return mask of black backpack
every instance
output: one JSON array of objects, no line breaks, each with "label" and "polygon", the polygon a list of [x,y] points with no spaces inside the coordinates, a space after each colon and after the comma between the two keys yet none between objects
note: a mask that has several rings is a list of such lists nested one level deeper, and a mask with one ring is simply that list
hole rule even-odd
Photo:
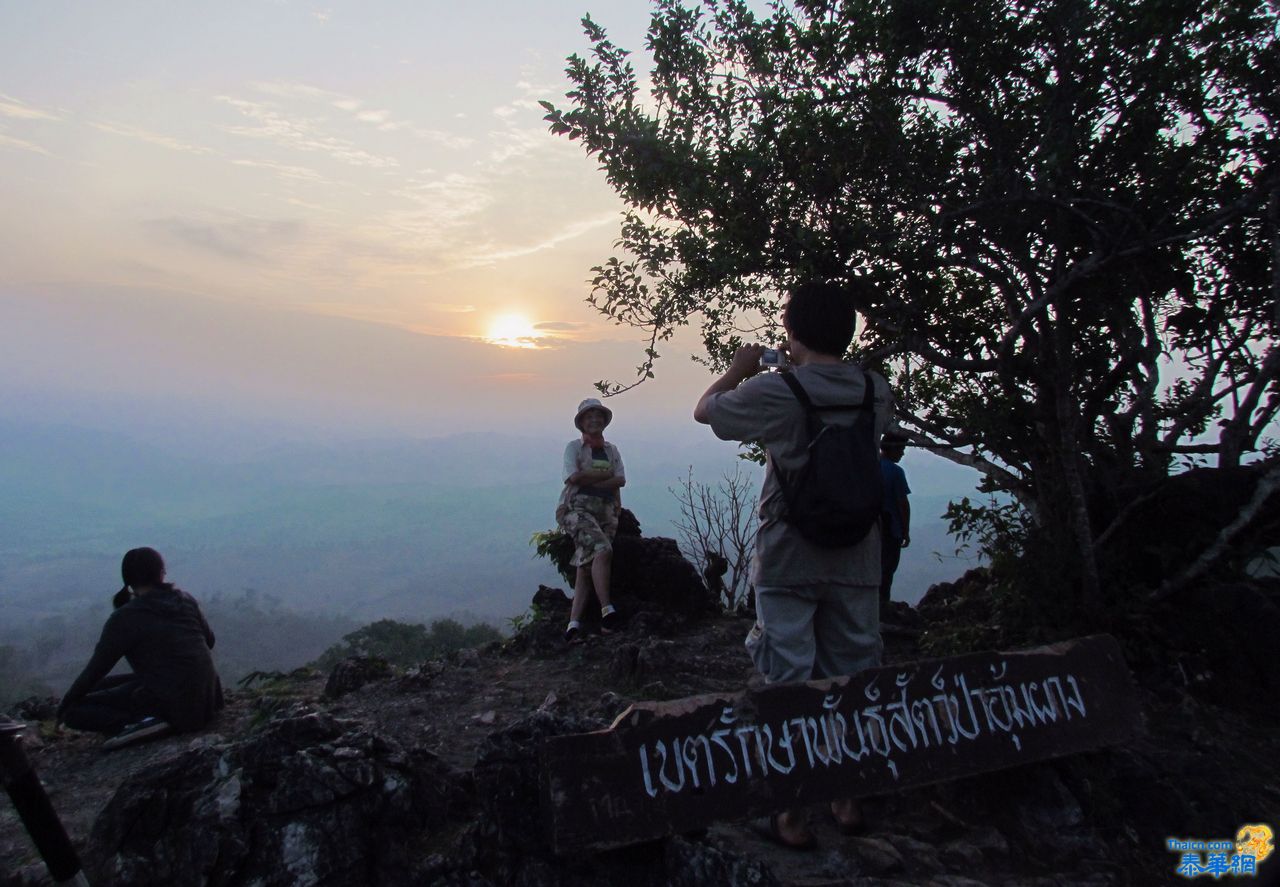
[{"label": "black backpack", "polygon": [[[865,392],[861,404],[815,407],[806,392],[791,372],[782,372],[781,376],[804,408],[809,438],[807,462],[790,478],[777,471],[786,504],[784,518],[809,542],[824,548],[850,547],[861,542],[879,518],[883,499],[883,484],[875,432],[874,387],[871,376],[864,372]],[[819,418],[818,411],[844,411],[859,410],[852,426],[828,425]]]}]

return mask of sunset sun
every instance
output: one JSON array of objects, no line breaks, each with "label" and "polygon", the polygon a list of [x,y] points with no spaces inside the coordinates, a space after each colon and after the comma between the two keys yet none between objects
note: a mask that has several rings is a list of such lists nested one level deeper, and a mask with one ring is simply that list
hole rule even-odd
[{"label": "sunset sun", "polygon": [[488,343],[504,347],[523,348],[537,348],[538,332],[525,316],[518,314],[508,314],[494,317],[483,339]]}]

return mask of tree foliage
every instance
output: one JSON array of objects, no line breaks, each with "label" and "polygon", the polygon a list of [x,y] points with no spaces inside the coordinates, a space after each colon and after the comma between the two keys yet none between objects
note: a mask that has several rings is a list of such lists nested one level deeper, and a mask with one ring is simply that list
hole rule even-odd
[{"label": "tree foliage", "polygon": [[463,649],[479,646],[502,637],[498,630],[481,622],[466,628],[454,619],[433,620],[429,626],[386,619],[376,621],[344,636],[342,642],[329,648],[316,661],[316,667],[329,669],[344,659],[355,656],[380,658],[395,666],[408,667]]},{"label": "tree foliage", "polygon": [[640,376],[650,375],[660,346],[685,324],[698,323],[711,364],[721,366],[744,337],[768,334],[787,285],[811,277],[860,282],[858,307],[866,322],[855,356],[890,373],[898,395],[898,419],[915,440],[985,472],[988,489],[1010,491],[1027,510],[1052,569],[1092,603],[1100,597],[1094,543],[1119,516],[1117,492],[1146,478],[1166,476],[1182,454],[1212,454],[1226,467],[1265,447],[1279,407],[1280,192],[1275,131],[1280,102],[1276,3],[1233,0],[795,0],[758,12],[745,2],[657,0],[647,38],[654,64],[644,93],[628,56],[594,21],[583,20],[591,53],[569,59],[569,108],[546,105],[551,130],[582,142],[627,204],[616,256],[594,269],[592,303],[617,322],[645,329],[652,338]]}]

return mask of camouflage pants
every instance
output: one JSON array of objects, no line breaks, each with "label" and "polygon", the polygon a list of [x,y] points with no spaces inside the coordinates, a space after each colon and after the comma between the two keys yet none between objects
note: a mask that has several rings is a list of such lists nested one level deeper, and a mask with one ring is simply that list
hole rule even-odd
[{"label": "camouflage pants", "polygon": [[556,518],[561,529],[573,538],[576,550],[570,564],[574,566],[589,565],[599,553],[612,551],[611,541],[616,533],[618,524],[618,508],[614,501],[608,501],[598,497],[580,494],[572,496],[567,508],[560,508]]}]

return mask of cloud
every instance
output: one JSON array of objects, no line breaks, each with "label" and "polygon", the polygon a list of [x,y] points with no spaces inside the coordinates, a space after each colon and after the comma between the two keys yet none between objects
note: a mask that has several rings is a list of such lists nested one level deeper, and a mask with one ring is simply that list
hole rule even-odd
[{"label": "cloud", "polygon": [[29,120],[59,121],[63,119],[59,115],[41,109],[35,108],[16,98],[0,93],[0,116],[17,119]]},{"label": "cloud", "polygon": [[53,156],[50,151],[35,143],[13,137],[0,133],[0,147],[8,147],[20,150],[28,151],[46,156]]},{"label": "cloud", "polygon": [[480,178],[459,173],[453,173],[443,177],[425,181],[412,181],[393,195],[408,203],[408,207],[386,213],[380,227],[384,233],[407,249],[435,251],[440,259],[456,257],[463,239],[462,232],[474,224],[479,216],[496,201],[490,183]]},{"label": "cloud", "polygon": [[290,82],[269,81],[252,83],[252,88],[261,93],[287,99],[303,99],[322,102],[348,110],[353,110],[361,105],[360,101],[339,93],[302,83]]},{"label": "cloud", "polygon": [[134,139],[172,150],[200,155],[207,155],[216,153],[211,149],[201,146],[189,144],[169,136],[148,131],[131,125],[107,122],[96,122],[91,124],[95,129],[112,134]]},{"label": "cloud", "polygon": [[551,337],[519,336],[497,339],[481,336],[458,336],[462,338],[493,347],[504,349],[539,350],[557,350],[563,345],[564,340]]},{"label": "cloud", "polygon": [[300,199],[296,197],[287,197],[284,201],[290,204],[309,211],[330,214],[336,214],[340,212],[339,210],[329,206],[325,206]]},{"label": "cloud", "polygon": [[434,311],[446,313],[472,313],[477,310],[476,306],[471,304],[426,303],[422,307]]},{"label": "cloud", "polygon": [[382,169],[396,168],[400,164],[395,158],[377,155],[360,148],[350,141],[324,134],[318,130],[317,123],[324,122],[312,119],[291,119],[271,105],[218,95],[217,100],[229,105],[254,122],[254,126],[223,126],[223,130],[233,135],[264,140],[285,148],[308,153],[322,153],[337,161],[354,166]]},{"label": "cloud", "polygon": [[504,383],[514,383],[525,384],[538,381],[543,377],[534,373],[502,373],[498,374],[483,375],[476,377],[481,381],[492,381]]},{"label": "cloud", "polygon": [[617,223],[617,214],[612,213],[571,223],[552,235],[530,245],[499,250],[494,250],[476,255],[476,261],[489,263],[498,262],[521,257],[537,252],[554,248],[560,244],[574,239],[594,229]]},{"label": "cloud", "polygon": [[266,161],[242,159],[232,161],[233,165],[254,168],[264,169],[275,173],[283,178],[318,184],[324,184],[328,183],[326,179],[316,171],[309,168],[289,165]]},{"label": "cloud", "polygon": [[586,328],[587,324],[579,322],[549,321],[534,323],[533,328],[538,331],[559,332],[568,332],[580,330]]},{"label": "cloud", "polygon": [[275,220],[239,219],[217,222],[169,217],[146,222],[147,227],[186,245],[221,257],[243,261],[256,261],[266,258],[272,247],[297,240],[304,228],[303,223],[293,220]]},{"label": "cloud", "polygon": [[290,82],[259,82],[252,85],[258,92],[283,99],[316,103],[344,112],[360,123],[371,125],[381,132],[407,132],[419,138],[436,143],[451,149],[462,149],[474,144],[473,139],[436,129],[418,127],[410,121],[394,119],[392,111],[384,108],[365,109],[366,102],[359,98],[306,84]]},{"label": "cloud", "polygon": [[401,122],[387,122],[378,126],[379,131],[390,132],[400,130],[404,130],[418,138],[438,144],[449,149],[460,150],[472,146],[476,141],[472,138],[458,135],[441,130],[433,129],[426,129]]}]

